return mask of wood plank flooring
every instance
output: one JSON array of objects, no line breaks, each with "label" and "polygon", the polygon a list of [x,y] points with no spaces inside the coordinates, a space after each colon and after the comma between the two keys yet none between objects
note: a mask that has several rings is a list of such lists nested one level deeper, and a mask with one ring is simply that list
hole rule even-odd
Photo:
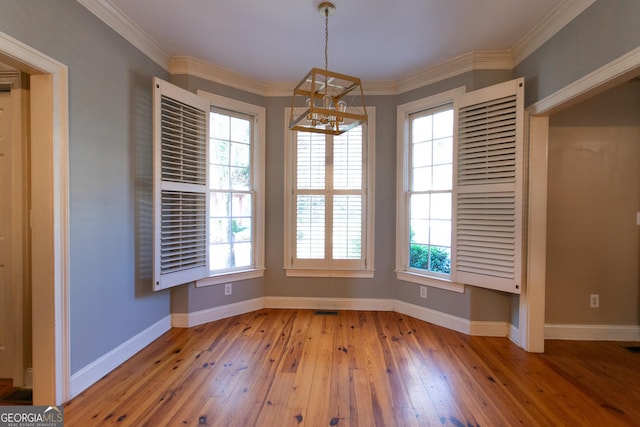
[{"label": "wood plank flooring", "polygon": [[640,355],[624,350],[624,343],[548,341],[546,354],[528,354],[505,338],[471,337],[393,312],[340,311],[337,315],[321,315],[309,310],[286,310],[266,309],[187,329],[173,329],[70,402],[65,407],[65,426],[119,425],[124,426],[372,426],[640,426]]},{"label": "wood plank flooring", "polygon": [[13,387],[13,383],[12,379],[0,379],[0,397],[4,396],[12,392],[12,391],[16,389]]},{"label": "wood plank flooring", "polygon": [[13,386],[13,379],[0,379],[0,406],[32,406],[32,389],[22,389]]}]

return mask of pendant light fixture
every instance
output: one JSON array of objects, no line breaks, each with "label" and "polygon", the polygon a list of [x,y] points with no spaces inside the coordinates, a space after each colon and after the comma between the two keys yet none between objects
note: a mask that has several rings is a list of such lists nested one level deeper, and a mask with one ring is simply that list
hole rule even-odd
[{"label": "pendant light fixture", "polygon": [[325,19],[325,69],[314,68],[303,78],[293,91],[289,124],[290,130],[338,135],[367,122],[365,101],[360,79],[328,70],[328,17],[334,13],[336,9],[331,2],[323,2],[318,5],[318,10]]}]

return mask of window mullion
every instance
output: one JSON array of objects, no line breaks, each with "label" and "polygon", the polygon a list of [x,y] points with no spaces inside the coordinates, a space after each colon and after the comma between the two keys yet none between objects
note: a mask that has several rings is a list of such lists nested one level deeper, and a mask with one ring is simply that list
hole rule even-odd
[{"label": "window mullion", "polygon": [[334,166],[333,162],[334,156],[334,137],[331,135],[327,135],[325,153],[326,157],[325,166],[325,247],[325,261],[328,266],[333,258],[333,207],[334,203],[333,199],[334,193]]}]

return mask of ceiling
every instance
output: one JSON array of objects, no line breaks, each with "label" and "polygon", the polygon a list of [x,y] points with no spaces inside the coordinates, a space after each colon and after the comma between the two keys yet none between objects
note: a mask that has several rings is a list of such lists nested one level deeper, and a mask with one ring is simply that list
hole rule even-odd
[{"label": "ceiling", "polygon": [[[571,0],[334,0],[337,11],[329,19],[329,70],[358,76],[365,81],[383,81],[400,80],[464,54],[475,51],[498,50],[511,50],[533,30]],[[157,43],[168,56],[190,56],[245,76],[267,82],[297,81],[312,67],[324,67],[324,17],[315,9],[320,0],[103,0],[109,5],[116,8]]]}]

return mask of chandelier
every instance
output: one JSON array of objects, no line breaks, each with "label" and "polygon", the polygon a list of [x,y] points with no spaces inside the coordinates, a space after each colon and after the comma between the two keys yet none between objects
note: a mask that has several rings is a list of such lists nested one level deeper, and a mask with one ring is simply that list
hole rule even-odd
[{"label": "chandelier", "polygon": [[318,5],[318,11],[325,17],[325,69],[314,68],[300,81],[293,91],[289,124],[290,130],[338,135],[367,122],[367,114],[360,78],[334,72],[328,70],[328,17],[335,12],[335,6],[329,2],[323,2]]}]

